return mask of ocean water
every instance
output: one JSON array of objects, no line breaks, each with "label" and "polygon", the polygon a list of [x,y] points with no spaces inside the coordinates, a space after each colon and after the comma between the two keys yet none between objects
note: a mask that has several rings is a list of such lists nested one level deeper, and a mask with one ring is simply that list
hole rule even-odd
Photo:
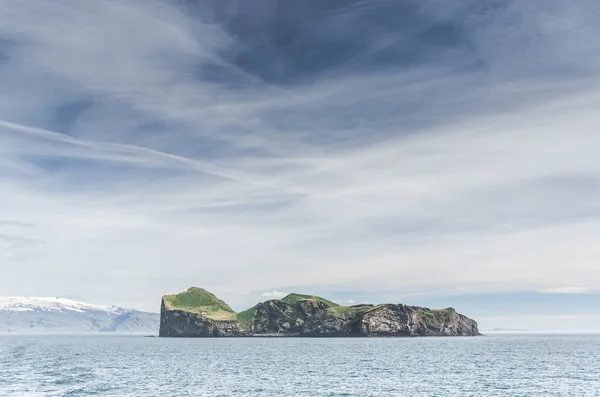
[{"label": "ocean water", "polygon": [[446,338],[285,339],[281,338],[231,339],[168,339],[137,336],[24,336],[0,336],[0,396],[158,396],[163,397],[186,396],[524,396],[600,396],[600,335],[522,335]]}]

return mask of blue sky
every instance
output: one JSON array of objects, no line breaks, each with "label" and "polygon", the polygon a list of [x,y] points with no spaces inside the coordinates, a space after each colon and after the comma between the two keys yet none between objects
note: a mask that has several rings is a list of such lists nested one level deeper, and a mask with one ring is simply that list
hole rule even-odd
[{"label": "blue sky", "polygon": [[8,1],[3,2],[0,34],[0,295],[61,296],[92,302],[157,310],[160,296],[196,285],[209,289],[239,308],[290,291],[320,293],[341,301],[389,301],[454,307],[479,319],[483,327],[600,329],[600,244],[600,111],[599,4],[593,0],[527,2],[515,1],[241,1]]}]

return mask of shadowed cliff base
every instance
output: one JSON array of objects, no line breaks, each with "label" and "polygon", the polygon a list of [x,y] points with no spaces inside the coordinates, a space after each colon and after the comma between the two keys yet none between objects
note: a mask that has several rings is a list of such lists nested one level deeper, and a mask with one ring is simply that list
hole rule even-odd
[{"label": "shadowed cliff base", "polygon": [[452,308],[434,309],[398,304],[392,304],[343,306],[317,296],[294,294],[290,294],[282,299],[270,300],[262,302],[247,310],[237,313],[213,294],[201,288],[191,287],[186,291],[176,295],[167,295],[162,298],[159,336],[164,337],[244,337],[257,336],[308,337],[399,337],[422,336],[473,336],[480,335],[476,321],[458,313]]}]

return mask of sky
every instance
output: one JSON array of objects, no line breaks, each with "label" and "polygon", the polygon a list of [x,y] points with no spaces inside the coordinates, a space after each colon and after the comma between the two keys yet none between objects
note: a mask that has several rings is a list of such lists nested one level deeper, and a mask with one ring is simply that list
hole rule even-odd
[{"label": "sky", "polygon": [[0,296],[58,296],[87,302],[158,311],[161,297],[196,285],[214,292],[238,310],[289,292],[316,293],[341,302],[398,302],[453,308],[478,320],[481,327],[557,330],[600,330],[600,40],[600,3],[594,0],[527,2],[516,0],[475,1],[359,0],[330,1],[236,0],[115,0],[99,2],[67,0],[2,0],[0,10]]}]

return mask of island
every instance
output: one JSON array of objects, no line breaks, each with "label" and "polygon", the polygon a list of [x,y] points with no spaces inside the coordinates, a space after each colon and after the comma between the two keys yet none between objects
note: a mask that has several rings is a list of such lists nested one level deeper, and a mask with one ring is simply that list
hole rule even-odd
[{"label": "island", "polygon": [[201,288],[191,287],[187,291],[174,295],[167,295],[162,298],[159,337],[253,337],[257,336],[304,337],[400,337],[423,336],[475,336],[480,335],[476,321],[458,313],[453,308],[435,309],[399,304],[381,304],[377,305],[365,304],[344,306],[317,296],[292,293],[281,299],[268,300],[242,312],[236,312],[226,303],[211,293]]}]

